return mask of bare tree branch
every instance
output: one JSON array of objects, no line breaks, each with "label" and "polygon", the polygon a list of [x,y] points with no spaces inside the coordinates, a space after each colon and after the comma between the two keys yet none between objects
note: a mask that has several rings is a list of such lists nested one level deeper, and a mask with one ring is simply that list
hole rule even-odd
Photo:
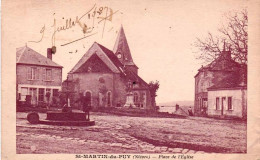
[{"label": "bare tree branch", "polygon": [[225,41],[227,47],[231,50],[232,58],[236,61],[242,64],[242,63],[247,64],[248,44],[248,22],[247,11],[248,10],[244,9],[243,10],[239,12],[229,13],[224,16],[227,20],[226,24],[221,26],[218,30],[219,32],[222,36],[214,36],[210,33],[208,33],[207,37],[204,39],[198,38],[197,37],[195,43],[194,41],[194,46],[199,50],[197,58],[200,59],[204,60],[205,62],[212,61],[218,57],[221,53],[223,42]]}]

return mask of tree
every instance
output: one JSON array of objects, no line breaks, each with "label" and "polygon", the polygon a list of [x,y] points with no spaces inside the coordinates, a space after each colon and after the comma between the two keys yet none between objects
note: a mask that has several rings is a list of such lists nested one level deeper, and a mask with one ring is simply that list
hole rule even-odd
[{"label": "tree", "polygon": [[197,59],[200,59],[206,61],[204,62],[209,62],[215,60],[221,53],[223,49],[223,44],[225,43],[226,49],[231,51],[231,53],[232,59],[241,64],[247,64],[248,44],[248,20],[247,11],[248,10],[244,9],[242,11],[233,13],[229,12],[230,13],[225,14],[226,21],[218,30],[219,35],[218,36],[214,36],[210,31],[205,39],[197,38],[194,44],[195,47],[198,48],[199,52],[198,51]]},{"label": "tree", "polygon": [[152,100],[152,106],[156,106],[155,96],[156,97],[157,96],[156,93],[159,88],[159,81],[156,80],[155,82],[153,81],[149,82],[148,86],[149,88],[150,93]]}]

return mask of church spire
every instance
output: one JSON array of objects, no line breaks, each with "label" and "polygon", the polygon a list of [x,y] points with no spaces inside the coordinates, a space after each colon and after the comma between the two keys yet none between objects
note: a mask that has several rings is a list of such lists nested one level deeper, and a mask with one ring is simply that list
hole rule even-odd
[{"label": "church spire", "polygon": [[125,65],[135,65],[133,61],[129,47],[127,41],[124,31],[122,24],[121,27],[118,33],[118,34],[114,47],[113,51],[118,58],[124,66]]}]

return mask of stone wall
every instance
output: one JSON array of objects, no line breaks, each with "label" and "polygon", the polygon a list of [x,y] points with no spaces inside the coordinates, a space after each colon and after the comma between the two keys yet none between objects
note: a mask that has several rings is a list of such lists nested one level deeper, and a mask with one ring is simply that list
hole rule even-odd
[{"label": "stone wall", "polygon": [[78,83],[80,83],[76,85],[75,90],[77,93],[85,95],[87,91],[91,93],[91,105],[94,107],[99,107],[99,97],[100,99],[99,93],[102,92],[104,96],[110,91],[112,94],[112,103],[114,106],[114,97],[115,97],[114,93],[113,78],[113,74],[109,73],[76,73],[72,75],[72,79],[75,80],[79,79],[78,80]]},{"label": "stone wall", "polygon": [[[91,102],[93,107],[95,108],[102,107],[123,107],[126,102],[127,88],[127,82],[128,82],[121,74],[113,73],[88,73],[84,72],[86,73],[77,73],[69,74],[69,79],[73,80],[75,83],[77,80],[77,84],[75,86],[74,91],[78,94],[83,94],[87,92],[90,92],[92,97],[91,98]],[[143,108],[146,109],[148,105],[150,110],[151,106],[151,99],[150,94],[148,90],[143,90],[138,89],[134,92],[138,92],[138,96],[145,92],[146,97],[145,98],[145,102]],[[105,100],[103,104],[100,100],[101,97],[106,99],[107,97],[107,92],[111,92],[112,96],[112,104],[113,105],[109,106],[106,105],[107,100]],[[106,93],[104,94],[100,94],[101,90],[106,91]]]}]

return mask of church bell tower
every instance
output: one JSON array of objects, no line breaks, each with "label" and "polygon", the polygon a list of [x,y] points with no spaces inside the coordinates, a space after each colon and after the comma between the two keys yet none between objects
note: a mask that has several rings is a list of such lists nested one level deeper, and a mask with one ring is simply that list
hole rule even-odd
[{"label": "church bell tower", "polygon": [[122,25],[118,34],[118,36],[115,43],[113,51],[119,60],[125,67],[125,69],[133,72],[137,74],[138,74],[138,67],[134,64],[129,47],[127,41],[124,31],[123,27]]}]

